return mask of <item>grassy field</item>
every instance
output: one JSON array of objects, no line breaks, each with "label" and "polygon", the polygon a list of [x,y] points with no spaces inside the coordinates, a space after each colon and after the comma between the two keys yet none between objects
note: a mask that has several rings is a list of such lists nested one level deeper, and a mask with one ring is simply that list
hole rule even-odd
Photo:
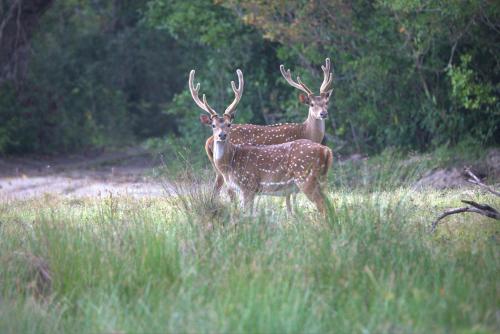
[{"label": "grassy field", "polygon": [[318,216],[302,195],[298,197],[299,211],[292,217],[287,217],[283,199],[262,197],[253,216],[245,215],[225,201],[210,198],[206,188],[189,186],[184,189],[183,196],[147,199],[108,196],[73,200],[47,196],[38,200],[1,202],[0,211],[0,333],[44,333],[231,332],[283,333],[287,332],[392,333],[494,333],[500,330],[499,263],[499,223],[487,218],[465,214],[446,218],[435,234],[429,234],[429,225],[435,216],[445,208],[458,206],[460,199],[473,199],[498,206],[498,199],[473,189],[446,191],[415,191],[407,187],[381,187],[367,189],[338,187],[330,191],[331,209],[326,221]]}]

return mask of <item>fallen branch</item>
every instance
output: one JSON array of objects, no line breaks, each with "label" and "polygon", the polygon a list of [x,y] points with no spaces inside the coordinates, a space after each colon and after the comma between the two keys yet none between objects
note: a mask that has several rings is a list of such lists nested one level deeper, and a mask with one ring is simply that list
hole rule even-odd
[{"label": "fallen branch", "polygon": [[475,202],[463,200],[461,202],[472,205],[470,206],[460,208],[456,208],[447,210],[436,219],[432,224],[431,228],[431,232],[434,232],[440,220],[450,215],[466,212],[470,212],[475,213],[495,219],[500,221],[500,212],[488,205],[479,204]]},{"label": "fallen branch", "polygon": [[481,182],[481,180],[469,169],[471,168],[466,167],[464,170],[467,175],[471,177],[470,179],[467,179],[467,182],[474,184],[486,189],[488,191],[493,194],[497,196],[500,196],[500,192],[499,192],[495,190],[489,186]]},{"label": "fallen branch", "polygon": [[[431,233],[434,232],[439,222],[444,218],[450,215],[468,212],[479,214],[493,219],[500,220],[500,212],[495,209],[489,205],[477,203],[473,201],[463,200],[460,202],[470,205],[465,207],[451,209],[447,210],[443,213],[432,223],[431,228]],[[497,196],[500,196],[500,193],[489,186],[481,182],[481,181],[469,168],[465,168],[465,173],[471,178],[466,180],[471,183],[479,186],[487,190],[491,193]]]}]

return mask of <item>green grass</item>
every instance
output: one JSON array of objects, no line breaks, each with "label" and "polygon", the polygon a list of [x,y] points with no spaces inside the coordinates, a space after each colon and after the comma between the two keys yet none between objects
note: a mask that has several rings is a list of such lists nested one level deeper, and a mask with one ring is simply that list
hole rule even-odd
[{"label": "green grass", "polygon": [[51,333],[224,332],[294,333],[298,332],[379,333],[493,333],[499,330],[499,224],[487,218],[470,215],[452,216],[443,221],[435,234],[428,234],[430,221],[443,209],[459,205],[460,198],[468,198],[498,206],[498,199],[472,190],[414,192],[407,188],[362,190],[333,189],[329,195],[333,205],[328,220],[321,219],[303,196],[299,196],[299,210],[295,216],[287,218],[283,199],[261,198],[253,218],[244,214],[223,200],[209,198],[202,187],[189,189],[183,198],[141,199],[107,197],[77,200],[46,197],[39,200],[3,202],[0,207],[0,333]]},{"label": "green grass", "polygon": [[[479,140],[468,137],[454,145],[446,144],[433,148],[426,152],[402,151],[401,148],[389,147],[383,151],[361,160],[353,161],[348,159],[352,152],[340,152],[330,143],[326,143],[334,151],[334,164],[332,178],[335,185],[351,188],[386,184],[409,185],[419,179],[424,173],[434,169],[454,167],[461,169],[465,166],[473,166],[485,172],[491,172],[485,163],[485,158],[488,152],[496,147],[485,147]],[[150,139],[142,144],[143,148],[155,155],[162,157],[163,165],[154,169],[151,176],[175,178],[181,177],[185,174],[186,168],[196,171],[203,169],[211,169],[211,165],[208,160],[204,148],[205,139],[194,142],[189,138],[178,138],[171,137],[163,139]],[[498,178],[489,182],[500,182]]]}]

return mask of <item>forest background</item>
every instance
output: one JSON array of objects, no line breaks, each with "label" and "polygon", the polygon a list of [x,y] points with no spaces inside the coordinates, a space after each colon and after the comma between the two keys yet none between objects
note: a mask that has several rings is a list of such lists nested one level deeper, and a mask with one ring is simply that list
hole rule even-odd
[{"label": "forest background", "polygon": [[196,69],[204,91],[215,108],[221,111],[231,100],[230,80],[234,80],[236,68],[241,68],[245,76],[245,92],[237,114],[237,123],[269,124],[305,120],[306,108],[298,102],[298,91],[287,85],[278,69],[282,63],[311,86],[318,90],[322,74],[320,66],[326,57],[331,57],[335,73],[334,89],[327,129],[326,143],[338,153],[378,153],[389,147],[404,151],[424,151],[465,142],[477,147],[500,144],[500,3],[493,1],[440,1],[420,0],[330,1],[146,0],[101,1],[1,0],[0,6],[0,154],[67,153],[91,148],[123,146],[146,142],[155,147],[186,148],[195,155],[203,151],[203,142],[211,133],[198,122],[199,110],[192,101],[187,88],[188,70]]}]

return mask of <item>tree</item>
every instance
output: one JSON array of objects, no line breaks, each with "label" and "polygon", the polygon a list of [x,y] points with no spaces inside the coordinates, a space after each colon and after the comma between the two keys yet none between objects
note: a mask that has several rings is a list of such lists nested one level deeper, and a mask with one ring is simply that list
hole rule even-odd
[{"label": "tree", "polygon": [[334,126],[336,133],[359,149],[377,151],[389,145],[402,147],[425,149],[433,144],[454,143],[468,135],[479,137],[483,143],[499,142],[500,134],[499,94],[500,70],[500,4],[489,1],[465,1],[437,2],[428,0],[372,1],[319,0],[311,1],[294,0],[285,2],[228,0],[224,3],[236,12],[244,22],[258,28],[266,38],[278,42],[282,45],[278,52],[281,59],[299,59],[301,66],[315,70],[310,64],[318,63],[327,55],[333,59],[336,70],[335,115]]},{"label": "tree", "polygon": [[40,18],[52,4],[54,0],[28,0],[24,1],[18,0],[8,0],[0,2],[0,84],[5,80],[17,80],[25,74],[26,70],[28,53],[27,50],[27,45],[37,28]]}]

